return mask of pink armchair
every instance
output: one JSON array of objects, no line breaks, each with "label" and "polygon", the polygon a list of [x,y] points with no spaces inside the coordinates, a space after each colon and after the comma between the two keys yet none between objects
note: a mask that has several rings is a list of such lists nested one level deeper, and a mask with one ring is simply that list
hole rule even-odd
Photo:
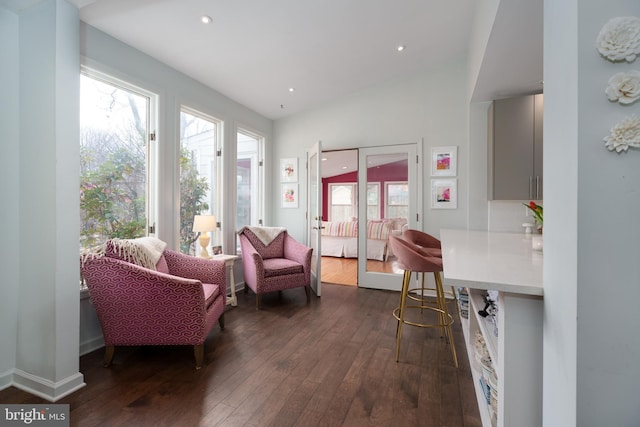
[{"label": "pink armchair", "polygon": [[82,265],[82,273],[103,330],[105,345],[104,367],[108,367],[112,362],[115,346],[160,345],[193,345],[196,364],[196,369],[201,369],[204,357],[204,341],[216,321],[224,328],[224,311],[226,299],[226,270],[223,262],[197,258],[165,249],[156,266],[157,271],[124,261],[115,251],[111,250],[108,242],[105,256],[89,256]]},{"label": "pink armchair", "polygon": [[[245,227],[238,232],[241,246],[245,285],[245,291],[249,286],[256,294],[256,309],[260,309],[261,301],[261,295],[264,293],[300,287],[304,287],[307,299],[307,305],[310,301],[311,248],[300,243],[287,234],[287,230],[267,227]],[[266,243],[255,233],[261,234],[265,230],[272,235],[272,240]]]}]

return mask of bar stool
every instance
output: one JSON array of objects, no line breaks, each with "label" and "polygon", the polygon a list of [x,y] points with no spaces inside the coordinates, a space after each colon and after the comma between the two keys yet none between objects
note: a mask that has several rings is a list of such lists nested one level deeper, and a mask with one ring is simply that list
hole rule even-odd
[{"label": "bar stool", "polygon": [[[419,249],[424,252],[429,256],[442,257],[441,244],[440,240],[428,234],[418,230],[412,229],[408,229],[403,232],[403,239],[412,243],[420,247]],[[435,288],[424,287],[425,279],[424,271],[421,275],[421,289],[415,288],[409,290],[409,298],[423,302],[428,303],[428,301],[425,297],[425,291],[436,292]],[[444,290],[445,300],[449,303],[454,303],[459,315],[460,315],[456,294],[454,286],[451,286],[451,291]],[[421,299],[412,295],[412,292],[420,290]]]},{"label": "bar stool", "polygon": [[[432,256],[415,244],[399,237],[391,235],[390,242],[393,252],[398,259],[400,268],[404,269],[403,282],[399,307],[394,308],[393,315],[398,321],[396,333],[396,363],[399,359],[403,324],[424,328],[440,328],[450,345],[455,367],[458,367],[457,357],[452,332],[453,317],[448,312],[440,274],[443,270],[441,257]],[[433,272],[435,281],[436,301],[435,306],[425,304],[422,299],[418,299],[418,305],[407,305],[407,300],[410,299],[409,288],[412,272],[420,273]],[[405,319],[406,309],[432,310],[438,314],[438,323],[422,323]]]}]

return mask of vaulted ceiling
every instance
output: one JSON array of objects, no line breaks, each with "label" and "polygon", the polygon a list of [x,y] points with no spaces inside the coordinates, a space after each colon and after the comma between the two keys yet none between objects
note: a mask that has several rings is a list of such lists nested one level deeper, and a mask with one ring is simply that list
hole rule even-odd
[{"label": "vaulted ceiling", "polygon": [[[322,104],[384,81],[414,75],[467,54],[478,0],[269,0],[68,0],[79,7],[81,20],[170,66],[269,118],[278,119]],[[499,0],[499,8],[473,96],[473,100],[487,100],[512,94],[541,90],[542,70],[542,0]],[[0,0],[0,6],[18,11],[42,0]],[[211,17],[208,25],[201,22],[201,16]],[[400,53],[397,46],[405,46]]]}]

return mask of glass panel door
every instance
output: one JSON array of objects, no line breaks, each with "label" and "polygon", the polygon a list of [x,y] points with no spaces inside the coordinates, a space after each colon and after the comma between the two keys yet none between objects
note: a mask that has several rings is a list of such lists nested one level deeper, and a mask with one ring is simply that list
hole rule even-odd
[{"label": "glass panel door", "polygon": [[312,248],[311,273],[311,287],[317,296],[321,296],[321,238],[322,216],[322,192],[321,169],[321,143],[320,141],[308,150],[307,155],[308,168],[307,169],[307,178],[308,188],[307,231],[309,244]]},{"label": "glass panel door", "polygon": [[360,149],[358,182],[359,188],[358,285],[362,287],[400,291],[402,272],[398,267],[396,259],[390,247],[389,236],[394,234],[401,235],[404,228],[418,228],[418,218],[419,195],[422,190],[418,178],[417,148],[416,144],[364,148]]}]

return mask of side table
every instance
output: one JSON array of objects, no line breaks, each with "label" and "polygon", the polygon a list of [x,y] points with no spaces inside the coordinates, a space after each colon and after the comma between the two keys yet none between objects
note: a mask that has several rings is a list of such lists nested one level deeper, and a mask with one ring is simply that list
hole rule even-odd
[{"label": "side table", "polygon": [[237,306],[237,300],[235,287],[234,268],[234,262],[241,257],[235,255],[219,254],[211,257],[211,259],[224,262],[228,272],[228,276],[230,280],[231,296],[227,300],[227,305]]}]

